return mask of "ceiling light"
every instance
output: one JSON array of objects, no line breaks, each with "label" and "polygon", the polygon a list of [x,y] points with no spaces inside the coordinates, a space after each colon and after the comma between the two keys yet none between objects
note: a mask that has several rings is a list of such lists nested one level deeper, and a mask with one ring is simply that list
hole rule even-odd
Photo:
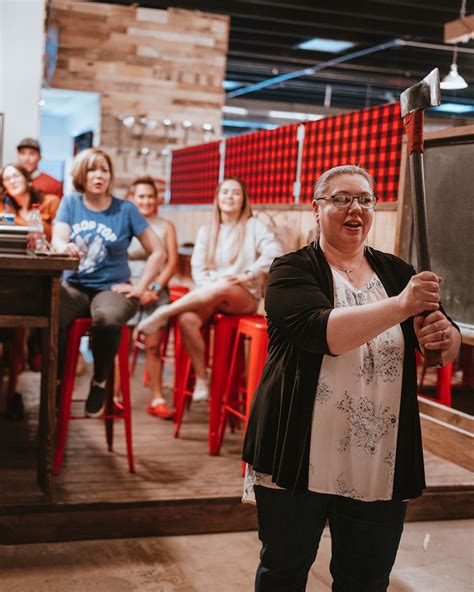
[{"label": "ceiling light", "polygon": [[440,84],[441,89],[446,90],[451,90],[462,89],[467,88],[468,85],[462,76],[458,73],[457,62],[457,47],[455,46],[453,54],[453,63],[451,64],[450,71],[442,80]]},{"label": "ceiling light", "polygon": [[227,80],[222,81],[222,86],[224,90],[232,90],[240,87],[243,86],[243,83],[235,81]]},{"label": "ceiling light", "polygon": [[133,116],[122,116],[118,118],[121,119],[122,122],[124,126],[128,128],[132,128],[134,126],[135,122],[135,117]]},{"label": "ceiling light", "polygon": [[458,72],[457,64],[453,63],[450,68],[450,72],[443,78],[440,84],[441,89],[446,90],[451,90],[462,89],[467,88],[468,85],[465,80]]},{"label": "ceiling light", "polygon": [[183,128],[187,129],[191,128],[193,124],[192,123],[190,120],[184,120],[182,123]]},{"label": "ceiling light", "polygon": [[347,41],[328,39],[315,37],[297,45],[297,47],[301,49],[325,52],[334,53],[338,53],[342,51],[346,50],[355,46],[355,44],[351,42]]},{"label": "ceiling light", "polygon": [[279,111],[274,111],[272,110],[268,112],[268,116],[272,118],[287,119],[293,119],[301,121],[311,120],[313,121],[318,120],[324,118],[324,115],[319,114],[315,114],[295,112]]},{"label": "ceiling light", "polygon": [[244,115],[244,116],[248,114],[248,109],[244,108],[225,105],[222,107],[222,111],[225,113],[239,115]]},{"label": "ceiling light", "polygon": [[265,122],[249,121],[227,120],[223,119],[221,123],[223,127],[231,127],[251,129],[259,129],[272,130],[277,128],[278,126],[274,124],[264,123]]},{"label": "ceiling light", "polygon": [[444,103],[441,105],[433,108],[433,110],[437,111],[454,113],[458,113],[458,114],[474,112],[474,105],[463,104],[457,103]]}]

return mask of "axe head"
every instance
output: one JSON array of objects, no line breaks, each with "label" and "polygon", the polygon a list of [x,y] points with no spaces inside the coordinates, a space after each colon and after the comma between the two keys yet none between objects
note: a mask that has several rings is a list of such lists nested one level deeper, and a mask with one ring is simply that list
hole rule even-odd
[{"label": "axe head", "polygon": [[402,92],[400,96],[401,114],[402,118],[414,111],[423,110],[429,107],[440,105],[440,81],[438,68],[434,68],[424,79]]}]

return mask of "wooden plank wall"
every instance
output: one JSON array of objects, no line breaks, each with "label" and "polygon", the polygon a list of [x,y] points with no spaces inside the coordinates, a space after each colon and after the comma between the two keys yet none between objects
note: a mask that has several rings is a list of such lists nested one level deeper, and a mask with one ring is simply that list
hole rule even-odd
[{"label": "wooden plank wall", "polygon": [[[296,249],[307,244],[310,233],[314,227],[314,219],[310,205],[298,206],[287,206],[279,208],[270,204],[266,205],[258,205],[252,206],[255,213],[263,211],[270,215],[277,226],[285,226],[293,232]],[[178,245],[188,242],[194,243],[199,227],[209,223],[211,219],[212,206],[203,205],[199,206],[161,206],[160,215],[174,223],[177,230]],[[368,245],[386,252],[395,253],[395,236],[397,213],[397,202],[388,204],[379,204],[372,227],[368,237]],[[262,221],[269,223],[268,218],[263,214]]]},{"label": "wooden plank wall", "polygon": [[[78,0],[53,0],[48,24],[57,23],[59,31],[59,43],[57,64],[52,84],[56,88],[101,93],[101,145],[111,152],[117,165],[117,186],[123,190],[136,175],[146,172],[162,178],[165,172],[164,157],[160,155],[162,149],[203,142],[202,125],[209,122],[214,128],[217,137],[221,132],[221,109],[224,102],[222,83],[225,73],[229,26],[229,17],[171,8],[164,10],[85,2]],[[144,117],[158,121],[156,129],[146,130],[140,139],[143,126],[137,125],[130,130],[119,123],[118,116]],[[153,150],[146,167],[143,157],[136,154],[143,145]],[[176,124],[167,132],[161,121],[169,119]],[[187,133],[182,126],[184,119],[194,124]],[[121,142],[127,151],[118,149]]]}]

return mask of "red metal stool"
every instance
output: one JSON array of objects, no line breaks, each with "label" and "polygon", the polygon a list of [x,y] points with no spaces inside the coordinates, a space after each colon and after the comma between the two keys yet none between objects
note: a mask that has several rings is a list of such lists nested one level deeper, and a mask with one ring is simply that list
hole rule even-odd
[{"label": "red metal stool", "polygon": [[[88,318],[79,318],[72,323],[68,338],[63,378],[61,383],[60,404],[58,413],[56,455],[54,465],[54,472],[56,476],[60,471],[64,454],[69,420],[78,419],[88,419],[84,416],[71,415],[71,407],[80,342],[82,337],[90,331],[92,320]],[[113,392],[114,373],[112,368],[106,387],[106,403],[104,415],[100,419],[105,419],[106,439],[109,451],[111,452],[113,443],[113,426],[114,420],[123,420],[125,424],[125,434],[129,469],[130,473],[135,473],[132,446],[131,410],[130,393],[130,381],[128,363],[129,334],[126,324],[122,329],[121,339],[118,353],[120,380],[122,400],[120,404],[114,403]],[[119,407],[116,412],[114,406]]]},{"label": "red metal stool", "polygon": [[[173,394],[173,399],[176,409],[174,420],[175,424],[174,437],[179,437],[181,427],[185,408],[187,405],[189,409],[192,398],[194,378],[191,360],[183,342],[179,321],[175,320],[174,330],[175,344],[175,374]],[[204,338],[206,345],[206,365],[209,365],[210,351],[210,332],[212,319],[202,327],[201,332]]]},{"label": "red metal stool", "polygon": [[[433,398],[440,404],[450,407],[452,406],[451,387],[453,368],[453,363],[450,363],[440,368],[436,368],[437,377],[436,384],[436,396],[427,398]],[[425,379],[426,369],[424,365],[424,360],[417,350],[416,352],[417,364],[423,364],[421,375],[418,386],[419,390],[422,388]],[[428,396],[423,394],[422,396]]]},{"label": "red metal stool", "polygon": [[[246,318],[254,320],[264,318],[260,315],[229,315],[218,313],[213,316],[209,324],[213,331],[212,336],[212,348],[210,348],[212,355],[208,355],[212,360],[211,365],[212,369],[210,387],[210,397],[209,401],[210,407],[208,445],[210,455],[217,455],[219,451],[218,441],[219,427],[222,409],[222,398],[227,380],[227,376],[234,338],[240,320]],[[176,356],[175,364],[176,418],[175,438],[179,436],[186,401],[190,400],[192,393],[190,388],[191,370],[191,362],[180,337],[179,340],[179,350]],[[209,338],[205,341],[210,342]]]},{"label": "red metal stool", "polygon": [[[223,398],[223,407],[221,415],[217,444],[219,452],[223,441],[226,425],[229,414],[244,421],[244,435],[246,430],[253,396],[261,377],[267,354],[268,344],[267,325],[266,320],[263,318],[256,320],[244,318],[240,319],[234,344],[228,378]],[[250,339],[250,348],[248,354],[248,365],[246,385],[242,389],[241,378],[245,370],[245,339]],[[244,394],[244,399],[239,395]]]}]

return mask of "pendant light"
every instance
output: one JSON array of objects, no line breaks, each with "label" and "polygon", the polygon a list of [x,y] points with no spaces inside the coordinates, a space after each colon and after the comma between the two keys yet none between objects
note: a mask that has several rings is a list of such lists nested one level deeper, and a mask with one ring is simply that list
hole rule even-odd
[{"label": "pendant light", "polygon": [[463,77],[459,74],[457,64],[457,46],[455,46],[453,54],[453,61],[450,68],[450,72],[443,78],[440,84],[441,89],[446,90],[455,90],[467,88],[468,85]]}]

